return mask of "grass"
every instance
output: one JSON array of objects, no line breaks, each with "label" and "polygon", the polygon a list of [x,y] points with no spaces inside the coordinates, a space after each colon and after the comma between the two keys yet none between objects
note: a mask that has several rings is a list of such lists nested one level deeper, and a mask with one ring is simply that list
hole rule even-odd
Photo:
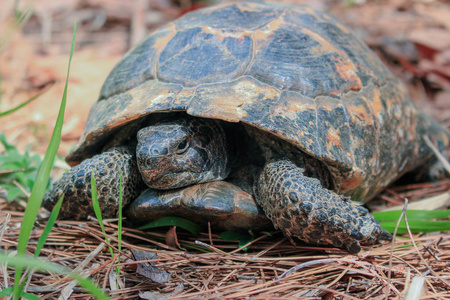
[{"label": "grass", "polygon": [[33,12],[33,7],[29,4],[25,4],[25,7],[21,10],[19,10],[19,0],[14,0],[14,8],[13,17],[9,19],[3,27],[5,28],[3,32],[0,32],[0,53],[4,50],[11,40],[15,34],[18,32],[31,16]]},{"label": "grass", "polygon": [[192,221],[183,218],[172,216],[166,216],[168,217],[163,217],[149,223],[138,228],[138,229],[142,230],[146,229],[162,227],[171,226],[176,226],[184,229],[190,232],[194,235],[198,235],[202,229],[201,226]]},{"label": "grass", "polygon": [[[51,213],[51,214],[43,231],[43,234],[39,236],[38,242],[36,246],[35,252],[33,257],[37,259],[39,257],[40,253],[43,248],[46,241],[49,235],[53,228],[55,222],[59,213],[62,203],[63,199],[63,195],[57,202]],[[32,271],[28,268],[26,273],[22,281],[22,283],[19,289],[23,295],[23,290],[27,281],[28,278],[31,272]]]},{"label": "grass", "polygon": [[[41,93],[40,93],[36,95],[27,100],[13,108],[10,109],[3,112],[0,112],[0,117],[3,117],[7,115],[11,114],[16,111],[20,109],[29,104],[40,97],[43,94]],[[1,93],[0,95],[1,96]],[[1,97],[0,98],[1,100]]]},{"label": "grass", "polygon": [[[48,146],[42,163],[38,171],[37,177],[31,193],[25,213],[23,222],[19,237],[18,246],[17,248],[18,256],[23,256],[25,253],[28,241],[36,218],[48,185],[50,172],[61,140],[61,134],[64,118],[64,113],[66,104],[67,94],[68,80],[70,72],[70,66],[73,54],[76,30],[76,23],[74,27],[74,33],[70,53],[65,86],[60,108],[51,139]],[[20,291],[20,278],[22,274],[22,268],[20,264],[16,268],[15,284],[14,289],[14,299],[19,299]]]},{"label": "grass", "polygon": [[243,247],[246,245],[254,240],[254,235],[251,229],[246,233],[242,232],[230,231],[226,231],[220,234],[219,238],[224,239],[222,240],[229,241],[238,240],[238,246],[239,248],[243,248],[242,251],[246,251],[250,248],[249,247]]},{"label": "grass", "polygon": [[[444,221],[438,219],[447,219],[450,215],[450,210],[433,210],[429,211],[423,210],[407,210],[406,215],[409,221],[407,225],[404,220],[398,224],[396,223],[404,212],[400,210],[393,211],[377,212],[373,213],[374,217],[379,221],[383,229],[384,229],[391,233],[397,232],[399,234],[404,234],[408,232],[407,227],[408,224],[412,233],[426,233],[450,230],[450,221]],[[397,225],[398,227],[396,232],[395,230]]]},{"label": "grass", "polygon": [[[16,268],[16,270],[21,270],[24,268],[31,268],[47,272],[53,272],[66,275],[78,281],[81,286],[98,299],[108,299],[109,297],[100,290],[92,281],[93,280],[83,278],[83,276],[66,268],[56,264],[39,260],[39,259],[22,254],[16,254],[15,256],[11,256],[3,252],[0,252],[0,261]],[[15,284],[13,289],[9,289],[5,296],[10,295],[9,292],[13,292],[14,299],[19,299],[24,293],[23,291],[19,290],[20,286],[19,282],[16,280],[17,284]],[[16,292],[16,286],[19,287]]]},{"label": "grass", "polygon": [[[22,273],[24,267],[51,272],[55,272],[69,276],[77,280],[79,284],[93,295],[99,299],[108,299],[108,296],[99,289],[96,286],[90,279],[85,279],[80,275],[65,268],[49,262],[44,262],[37,259],[53,226],[56,219],[63,199],[59,199],[58,203],[51,215],[43,234],[40,237],[33,257],[29,257],[25,254],[31,232],[33,229],[37,214],[48,186],[49,177],[60,142],[67,96],[68,80],[70,72],[70,66],[73,55],[76,32],[76,25],[75,23],[71,48],[64,91],[59,112],[53,133],[43,160],[39,167],[23,218],[17,244],[17,254],[12,256],[4,252],[0,252],[0,261],[11,266],[15,267],[15,279],[13,288],[4,290],[2,293],[13,293],[13,299],[18,299],[22,297],[29,299],[38,298],[22,290],[26,280],[21,281]],[[3,143],[12,156],[19,157],[12,146],[7,144],[4,138]],[[27,167],[28,158],[23,163]],[[24,276],[25,280],[29,273]],[[16,110],[10,110],[11,113]]]},{"label": "grass", "polygon": [[[111,257],[114,258],[114,249],[110,246],[110,241],[105,230],[102,216],[97,194],[97,188],[95,179],[94,175],[94,171],[92,171],[91,176],[91,188],[92,202],[95,214],[105,238],[105,240],[108,245]],[[119,192],[119,212],[118,233],[119,231],[118,238],[118,249],[120,253],[121,249],[122,217],[122,177],[120,173]],[[120,266],[116,266],[116,272],[117,276],[120,276]],[[120,254],[117,259],[120,265]]]},{"label": "grass", "polygon": [[[0,157],[0,182],[2,187],[8,192],[7,197],[8,201],[19,200],[27,199],[32,190],[37,177],[38,169],[42,162],[42,161],[39,155],[31,155],[28,147],[23,154],[13,145],[8,142],[5,135],[1,133],[0,136],[0,142],[3,146],[5,150],[3,154]],[[44,187],[47,188],[48,184]]]},{"label": "grass", "polygon": [[[30,156],[28,148],[23,154],[19,152],[15,146],[7,142],[6,138],[4,134],[0,134],[0,142],[5,149],[4,155],[0,156],[0,182],[2,187],[8,191],[7,199],[11,201],[18,199],[26,199],[34,186],[34,180],[37,174],[37,169],[41,162],[40,156],[36,155]],[[15,0],[13,15],[4,27],[5,31],[0,33],[0,53],[4,49],[14,35],[24,25],[31,15],[33,11],[32,7],[27,4],[23,10],[19,10],[19,1]],[[5,111],[0,111],[0,118],[11,114],[24,107],[39,98],[44,93],[39,93],[18,105]],[[0,104],[2,100],[2,88],[1,90],[2,79],[0,74]]]}]

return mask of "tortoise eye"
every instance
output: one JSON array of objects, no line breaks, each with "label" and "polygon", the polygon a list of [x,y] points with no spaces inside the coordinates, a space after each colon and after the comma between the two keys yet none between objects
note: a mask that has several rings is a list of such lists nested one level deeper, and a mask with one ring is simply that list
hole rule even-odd
[{"label": "tortoise eye", "polygon": [[189,148],[189,144],[187,140],[186,139],[182,141],[181,141],[178,146],[177,149],[177,154],[182,154]]}]

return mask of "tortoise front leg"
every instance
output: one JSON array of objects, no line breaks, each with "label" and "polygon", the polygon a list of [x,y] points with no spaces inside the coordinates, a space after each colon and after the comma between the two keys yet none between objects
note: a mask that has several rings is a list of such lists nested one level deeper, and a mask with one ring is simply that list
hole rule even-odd
[{"label": "tortoise front leg", "polygon": [[122,176],[123,197],[122,198],[123,206],[135,199],[143,190],[145,186],[137,167],[134,148],[124,147],[116,147],[87,159],[64,174],[60,180],[56,182],[51,190],[44,196],[43,206],[51,210],[63,193],[64,195],[64,200],[60,211],[59,218],[64,219],[86,219],[88,215],[94,216],[94,212],[92,207],[91,188],[91,173],[93,172],[96,180],[98,200],[104,218],[111,218],[117,216],[119,203],[120,177],[120,173]]},{"label": "tortoise front leg", "polygon": [[351,201],[347,198],[323,187],[318,179],[303,176],[304,169],[298,167],[292,162],[288,160],[279,160],[267,163],[262,172],[257,183],[257,201],[263,208],[266,214],[272,221],[275,227],[283,231],[285,235],[291,239],[295,237],[310,244],[329,245],[346,249],[351,253],[358,253],[361,249],[360,244],[369,245],[374,244],[380,239],[391,239],[390,234],[381,229],[380,225],[368,211],[357,202]]}]

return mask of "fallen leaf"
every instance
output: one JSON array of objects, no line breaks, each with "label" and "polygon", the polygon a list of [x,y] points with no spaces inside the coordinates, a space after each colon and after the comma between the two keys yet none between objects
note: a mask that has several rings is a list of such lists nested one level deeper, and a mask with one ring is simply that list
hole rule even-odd
[{"label": "fallen leaf", "polygon": [[[164,270],[155,267],[155,262],[143,262],[137,264],[137,268],[136,273],[137,273],[157,283],[166,283],[170,281],[170,274]],[[136,261],[144,261],[156,259],[157,257],[156,253],[152,252],[134,250],[132,249],[133,254]]]},{"label": "fallen leaf", "polygon": [[408,37],[412,41],[417,44],[428,47],[436,51],[443,51],[450,47],[450,32],[446,30],[438,28],[424,28],[422,29],[415,29],[411,31]]},{"label": "fallen leaf", "polygon": [[432,7],[425,5],[418,5],[416,6],[416,10],[421,14],[425,16],[429,17],[433,19],[440,24],[444,26],[449,30],[450,30],[450,10],[448,6],[448,5],[441,4],[443,5],[435,4],[437,5]]}]

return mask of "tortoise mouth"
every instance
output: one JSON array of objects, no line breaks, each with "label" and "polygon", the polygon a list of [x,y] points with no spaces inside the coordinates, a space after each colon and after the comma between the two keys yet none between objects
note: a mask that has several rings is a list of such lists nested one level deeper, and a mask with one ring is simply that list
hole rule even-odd
[{"label": "tortoise mouth", "polygon": [[158,174],[152,174],[154,176],[149,176],[150,174],[141,174],[145,183],[151,188],[161,190],[167,190],[179,188],[188,186],[199,182],[194,178],[198,178],[197,174],[193,174],[192,172],[178,171],[179,172],[174,172],[166,173],[162,172]]}]

